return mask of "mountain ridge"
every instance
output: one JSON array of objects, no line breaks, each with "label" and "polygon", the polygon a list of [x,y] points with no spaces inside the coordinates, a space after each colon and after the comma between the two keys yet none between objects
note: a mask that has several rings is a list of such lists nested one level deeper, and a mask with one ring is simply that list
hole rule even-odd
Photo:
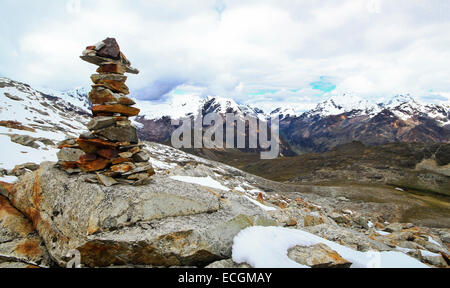
[{"label": "mountain ridge", "polygon": [[[141,114],[132,121],[139,127],[139,135],[143,140],[168,143],[175,128],[171,123],[172,120],[215,112],[220,114],[233,113],[257,118],[263,121],[276,116],[280,117],[280,131],[282,146],[286,147],[284,155],[300,154],[310,152],[326,152],[337,146],[354,141],[360,141],[366,145],[379,145],[395,142],[416,142],[433,143],[437,142],[450,143],[450,109],[449,105],[424,104],[407,95],[397,95],[382,103],[375,103],[351,93],[338,96],[334,96],[320,103],[312,110],[299,114],[291,107],[278,108],[269,113],[251,105],[241,105],[229,98],[208,96],[204,98],[194,95],[174,95],[164,103],[136,100],[141,108]],[[75,134],[84,128],[82,124],[90,114],[90,105],[86,88],[79,88],[63,92],[45,88],[34,89],[29,85],[2,77],[0,80],[1,96],[5,96],[5,107],[0,114],[0,121],[19,121],[23,125],[45,130],[51,129],[44,125],[53,125],[52,113],[63,114],[67,111],[71,115],[58,122],[56,130],[64,130],[69,133]],[[28,99],[26,105],[21,101],[10,99],[5,95],[29,93],[34,99]],[[10,111],[28,111],[21,116],[6,114],[7,105],[11,105]],[[45,113],[42,115],[37,110]]]}]

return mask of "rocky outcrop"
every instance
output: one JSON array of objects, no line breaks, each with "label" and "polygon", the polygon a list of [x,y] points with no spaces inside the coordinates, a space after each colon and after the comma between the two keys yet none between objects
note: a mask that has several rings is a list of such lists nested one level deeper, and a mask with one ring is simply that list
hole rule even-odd
[{"label": "rocky outcrop", "polygon": [[305,247],[297,246],[293,248],[288,251],[288,257],[298,263],[304,265],[308,266],[312,268],[349,268],[353,264],[343,258],[335,251],[334,251],[324,244],[319,244],[309,247]]},{"label": "rocky outcrop", "polygon": [[44,267],[49,267],[52,262],[42,240],[35,231],[31,223],[17,210],[12,206],[8,199],[0,195],[0,267],[7,268],[21,268]]},{"label": "rocky outcrop", "polygon": [[[376,205],[372,206],[366,203],[354,204],[350,189],[343,189],[344,194],[337,193],[337,189],[317,186],[310,192],[305,190],[306,186],[299,187],[265,180],[225,165],[195,157],[169,147],[146,142],[156,174],[148,186],[138,187],[117,183],[113,186],[106,187],[93,182],[89,174],[69,174],[57,168],[51,163],[43,163],[37,171],[25,173],[16,184],[0,183],[0,194],[7,196],[13,205],[29,219],[30,235],[41,239],[43,250],[55,264],[64,267],[73,260],[74,250],[80,251],[82,267],[197,267],[220,268],[251,268],[246,264],[236,264],[232,259],[233,238],[242,230],[251,226],[284,226],[290,229],[300,229],[358,251],[395,251],[405,253],[431,266],[447,268],[449,239],[448,229],[423,228],[407,223],[388,223]],[[314,246],[309,247],[297,246],[288,251],[292,260],[311,267],[346,267],[350,265],[349,261],[328,247]],[[25,260],[0,263],[0,267],[24,267],[40,263]],[[300,188],[302,192],[287,192]],[[20,234],[13,237],[20,242]],[[13,249],[4,254],[13,254]],[[328,189],[332,194],[324,194]]]},{"label": "rocky outcrop", "polygon": [[114,265],[188,266],[204,266],[221,259],[230,258],[233,237],[244,228],[254,225],[277,225],[275,221],[271,220],[248,201],[235,195],[195,185],[175,181],[163,176],[155,176],[153,184],[143,187],[121,185],[108,188],[84,182],[87,175],[70,176],[50,163],[44,163],[38,171],[26,175],[16,184],[15,189],[10,196],[13,203],[32,221],[34,226],[43,239],[52,258],[61,266],[66,265],[68,252],[74,249],[80,251],[82,264],[91,267],[104,267]]}]

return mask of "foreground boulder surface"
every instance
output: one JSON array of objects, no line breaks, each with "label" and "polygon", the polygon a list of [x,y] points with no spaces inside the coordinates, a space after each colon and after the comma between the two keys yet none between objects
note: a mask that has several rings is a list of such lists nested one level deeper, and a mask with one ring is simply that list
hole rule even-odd
[{"label": "foreground boulder surface", "polygon": [[[430,266],[439,267],[448,267],[449,261],[450,233],[448,228],[437,228],[425,227],[410,223],[397,223],[398,212],[393,205],[354,201],[351,188],[296,186],[267,180],[219,163],[203,159],[160,144],[145,143],[149,160],[155,169],[156,174],[148,185],[137,187],[117,183],[111,187],[106,187],[93,180],[91,175],[80,173],[69,174],[54,167],[53,163],[45,163],[36,171],[28,171],[14,184],[0,182],[0,194],[10,199],[10,204],[20,210],[22,219],[28,218],[29,235],[38,237],[41,241],[42,253],[52,259],[48,265],[43,261],[16,260],[9,256],[9,260],[0,263],[0,267],[43,267],[55,265],[65,267],[68,262],[73,263],[74,248],[81,253],[81,267],[194,267],[225,268],[252,267],[244,263],[234,263],[232,254],[233,238],[242,230],[251,226],[272,226],[277,225],[302,230],[358,251],[395,251],[404,253]],[[300,244],[287,252],[293,261],[312,267],[348,267],[350,262],[327,247],[312,246],[303,248]],[[14,233],[9,239],[19,242],[24,237]],[[394,188],[387,188],[385,196],[388,200]],[[2,255],[12,255],[15,250],[15,246]]]},{"label": "foreground boulder surface", "polygon": [[0,195],[0,268],[27,268],[48,267],[51,265],[51,261],[46,249],[42,240],[35,231],[32,225],[28,219],[16,209],[11,204],[8,199]]},{"label": "foreground boulder surface", "polygon": [[231,247],[234,236],[244,228],[255,225],[276,225],[276,222],[265,217],[261,210],[256,209],[249,201],[229,193],[173,180],[165,176],[156,176],[153,183],[140,187],[121,185],[107,188],[97,184],[90,184],[85,182],[86,175],[71,176],[55,167],[53,163],[43,163],[40,169],[21,178],[9,196],[14,205],[28,217],[44,241],[52,258],[61,266],[65,266],[69,260],[65,255],[76,248],[81,254],[81,264],[90,267],[105,267],[113,265],[190,266],[202,267],[219,260],[231,258]]}]

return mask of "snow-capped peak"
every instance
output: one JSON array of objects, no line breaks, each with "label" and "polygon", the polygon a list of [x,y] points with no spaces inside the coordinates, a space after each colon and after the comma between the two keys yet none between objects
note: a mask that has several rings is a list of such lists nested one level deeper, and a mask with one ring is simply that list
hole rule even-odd
[{"label": "snow-capped peak", "polygon": [[369,115],[374,114],[380,111],[380,107],[377,104],[352,93],[348,93],[341,95],[335,95],[323,102],[318,104],[316,108],[310,111],[308,114],[313,115],[325,116],[338,115],[345,113],[354,111],[360,114],[365,114]]},{"label": "snow-capped peak", "polygon": [[418,101],[413,98],[410,94],[405,94],[407,95],[397,95],[393,97],[385,104],[383,104],[384,107],[388,109],[390,109],[395,108],[404,104],[409,104],[417,107],[421,105]]},{"label": "snow-capped peak", "polygon": [[282,119],[286,118],[287,117],[295,117],[297,114],[295,110],[291,107],[281,107],[276,109],[270,113],[270,117],[279,117]]}]

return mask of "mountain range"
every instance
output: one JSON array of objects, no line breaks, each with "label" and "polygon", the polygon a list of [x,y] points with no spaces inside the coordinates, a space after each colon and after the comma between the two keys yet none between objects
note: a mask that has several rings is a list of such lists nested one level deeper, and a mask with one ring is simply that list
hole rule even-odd
[{"label": "mountain range", "polygon": [[[263,120],[278,116],[280,117],[280,131],[282,155],[289,156],[311,152],[325,152],[343,144],[359,141],[366,145],[374,146],[395,142],[450,143],[450,106],[445,104],[441,105],[420,103],[409,95],[398,95],[383,103],[373,103],[354,94],[335,96],[318,104],[316,108],[306,112],[298,113],[291,108],[278,108],[271,112],[266,112],[250,105],[240,105],[232,99],[210,96],[206,97],[183,95],[173,95],[164,103],[135,100],[142,111],[133,122],[138,126],[141,139],[167,144],[174,129],[170,120],[214,112],[223,114],[232,113],[254,117]],[[6,78],[0,78],[0,95],[2,102],[0,109],[0,122],[4,129],[10,126],[19,125],[41,131],[41,137],[59,141],[71,135],[78,135],[84,128],[83,124],[87,122],[90,114],[90,104],[88,98],[88,88],[79,88],[64,92],[47,89],[38,88]]]}]

